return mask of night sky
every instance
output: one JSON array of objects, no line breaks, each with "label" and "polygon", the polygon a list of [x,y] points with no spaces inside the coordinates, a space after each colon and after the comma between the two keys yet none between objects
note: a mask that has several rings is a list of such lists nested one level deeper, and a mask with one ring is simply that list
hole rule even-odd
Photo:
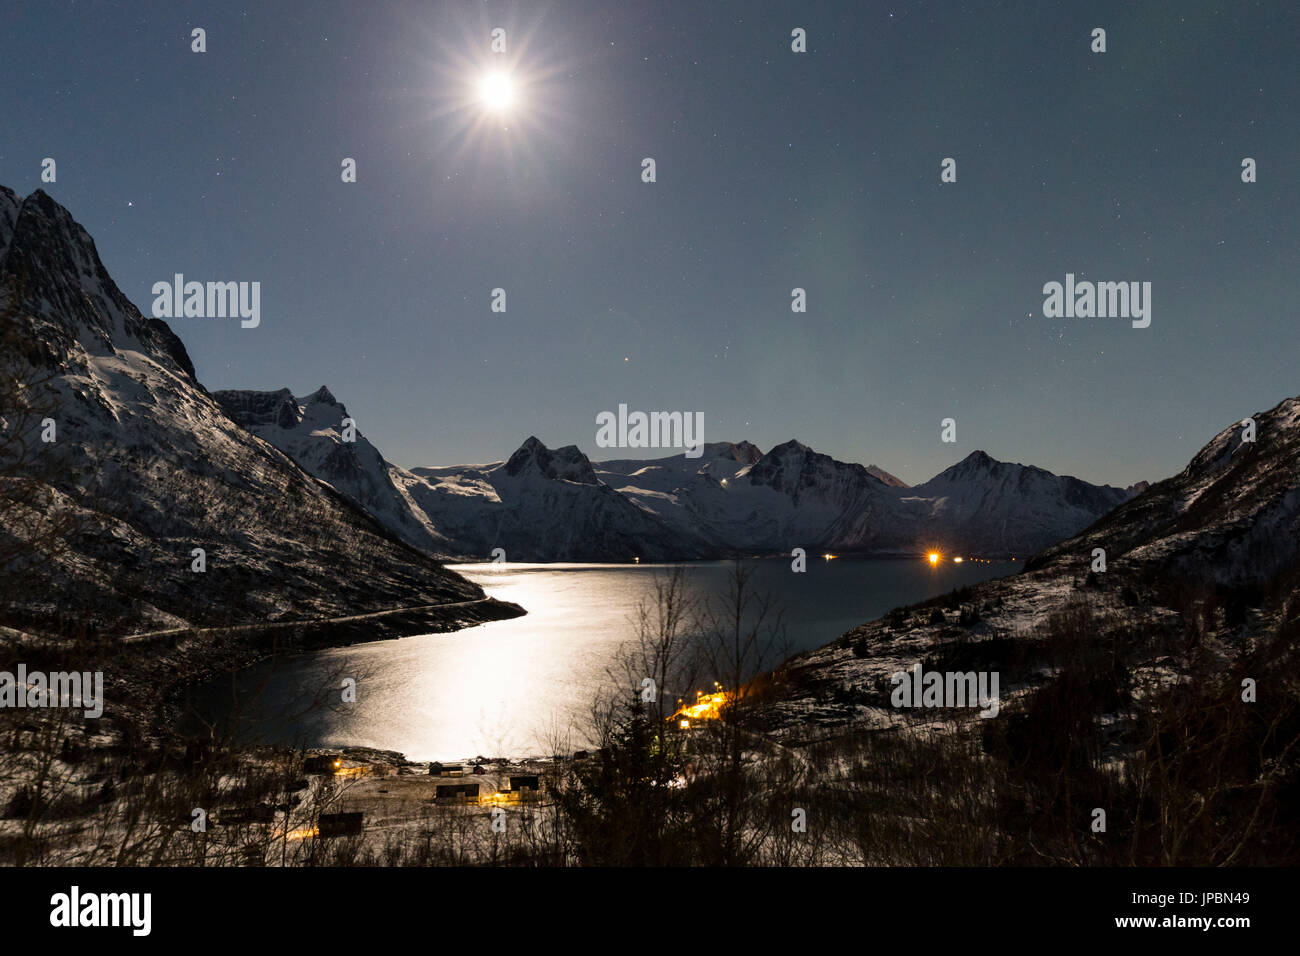
[{"label": "night sky", "polygon": [[[331,388],[383,454],[403,466],[499,460],[532,433],[551,446],[576,443],[595,459],[659,453],[596,449],[596,413],[616,409],[703,411],[706,441],[750,439],[765,450],[791,437],[843,460],[875,463],[910,482],[920,482],[974,450],[1113,485],[1174,474],[1217,429],[1300,391],[1300,96],[1300,5],[1290,2],[758,3],[444,3],[75,4],[9,1],[0,40],[0,182],[24,195],[43,187],[87,227],[121,289],[148,314],[153,283],[172,278],[261,282],[261,326],[244,330],[237,319],[171,319],[207,388]],[[1070,272],[1081,279],[1152,282],[1152,326],[1135,330],[1126,319],[1044,319],[1042,286]],[[515,108],[493,115],[475,97],[480,75],[505,66],[521,87]],[[957,419],[957,444],[940,443],[940,419]],[[507,54],[489,52],[491,28],[506,28]],[[807,289],[808,313],[791,313],[791,288]],[[957,183],[940,183],[942,158],[957,159]],[[1258,161],[1258,183],[1241,182],[1242,157]],[[358,182],[340,182],[342,158],[357,159]],[[508,312],[490,312],[492,288],[507,289]],[[191,28],[207,30],[207,53],[191,53]],[[57,160],[57,183],[41,184],[42,158]],[[808,53],[790,52],[793,28],[807,30]],[[1090,52],[1092,28],[1107,30],[1107,53]],[[641,182],[642,157],[656,159],[657,183]]]}]

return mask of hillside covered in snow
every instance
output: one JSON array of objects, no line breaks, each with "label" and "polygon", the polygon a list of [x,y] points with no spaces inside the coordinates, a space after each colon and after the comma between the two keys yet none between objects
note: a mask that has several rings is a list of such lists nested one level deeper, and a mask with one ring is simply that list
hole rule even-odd
[{"label": "hillside covered in snow", "polygon": [[794,658],[784,668],[791,682],[769,712],[770,724],[791,733],[848,724],[890,726],[897,716],[889,701],[890,676],[924,661],[930,670],[944,662],[999,671],[1004,695],[1013,699],[1050,680],[1069,678],[1054,671],[1063,656],[1075,668],[1100,667],[1127,686],[1149,679],[1167,683],[1193,667],[1229,677],[1234,665],[1258,678],[1292,653],[1300,590],[1300,396],[1251,417],[1253,432],[1239,420],[1221,431],[1176,475],[1148,487],[1078,533],[1029,558],[1020,573],[996,579],[911,607],[904,607],[846,633],[836,642]]},{"label": "hillside covered in snow", "polygon": [[[279,415],[279,408],[243,409],[253,430],[232,419],[220,402],[199,383],[183,343],[166,322],[145,317],[118,289],[101,262],[92,239],[65,209],[40,190],[23,199],[0,187],[0,294],[6,381],[12,384],[0,457],[0,490],[5,508],[0,544],[6,558],[2,625],[43,633],[75,631],[113,637],[144,630],[302,620],[403,608],[482,602],[482,614],[496,613],[479,587],[444,569],[426,551],[402,540],[346,496],[255,435],[257,415]],[[366,502],[380,511],[382,487]],[[333,477],[328,460],[313,465]]]}]

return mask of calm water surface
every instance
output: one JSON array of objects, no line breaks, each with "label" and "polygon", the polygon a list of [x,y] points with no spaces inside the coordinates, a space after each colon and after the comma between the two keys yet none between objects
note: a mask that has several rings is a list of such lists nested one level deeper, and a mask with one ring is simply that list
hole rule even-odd
[{"label": "calm water surface", "polygon": [[[553,564],[493,566],[478,564],[453,567],[494,597],[523,605],[528,615],[447,634],[433,634],[327,650],[257,665],[196,691],[193,706],[208,718],[229,719],[237,713],[244,738],[310,746],[365,746],[399,751],[416,760],[547,754],[588,744],[582,733],[594,697],[609,691],[619,649],[635,636],[635,607],[650,596],[656,577],[667,573],[667,566]],[[784,612],[785,638],[794,652],[820,646],[895,607],[1020,569],[1018,562],[942,564],[936,568],[915,560],[810,560],[805,574],[791,573],[789,560],[756,561],[754,585],[772,595]],[[700,599],[725,593],[731,565],[720,562],[688,565],[687,588]],[[356,703],[339,704],[341,681],[349,676],[357,681]],[[322,696],[330,703],[312,706]]]}]

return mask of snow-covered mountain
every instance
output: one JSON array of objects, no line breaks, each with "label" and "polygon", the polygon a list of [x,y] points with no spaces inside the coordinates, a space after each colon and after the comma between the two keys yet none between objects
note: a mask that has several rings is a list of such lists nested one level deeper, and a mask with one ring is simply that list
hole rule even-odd
[{"label": "snow-covered mountain", "polygon": [[1032,553],[1070,536],[1133,496],[1128,489],[1093,485],[1073,477],[1056,475],[1037,467],[1001,462],[978,450],[925,483],[909,489],[902,499],[910,508],[923,510],[927,533],[941,546],[983,553],[1020,555]]},{"label": "snow-covered mountain", "polygon": [[550,450],[535,437],[530,437],[505,461],[484,465],[443,468],[415,468],[394,478],[441,535],[451,541],[458,553],[487,560],[495,548],[503,548],[509,561],[653,561],[697,558],[711,555],[713,548],[695,532],[671,526],[602,480],[587,457],[574,445]]},{"label": "snow-covered mountain", "polygon": [[[1173,667],[1198,655],[1222,668],[1255,652],[1261,668],[1278,647],[1291,643],[1300,584],[1300,396],[1254,415],[1255,441],[1248,441],[1240,420],[1220,432],[1177,475],[1154,484],[1076,534],[1029,558],[1020,573],[992,580],[916,606],[896,609],[884,618],[853,629],[831,644],[795,657],[783,667],[790,679],[767,713],[770,728],[805,731],[848,723],[887,726],[898,716],[889,704],[889,675],[963,648],[962,669],[971,667],[983,646],[1001,674],[1004,695],[1012,697],[1042,681],[1041,667],[1029,645],[1055,635],[1065,647],[1085,641],[1127,675],[1141,671],[1175,681]],[[935,479],[951,485],[967,474],[983,476],[998,466],[969,459]],[[1083,513],[1096,491],[1074,488]],[[1029,475],[1014,480],[1057,487],[1047,476]]]},{"label": "snow-covered mountain", "polygon": [[[40,189],[24,199],[0,187],[0,305],[8,361],[26,381],[33,405],[48,408],[58,439],[46,445],[27,435],[42,458],[0,463],[40,486],[40,508],[76,518],[73,530],[4,569],[24,582],[21,594],[8,593],[0,613],[9,626],[45,630],[65,614],[108,635],[172,626],[239,624],[321,617],[480,600],[484,592],[384,530],[374,519],[232,419],[199,382],[181,340],[165,322],[144,317],[116,286],[101,262],[92,239],[70,214]],[[0,537],[21,536],[27,504],[8,507]],[[230,334],[247,336],[253,349],[257,333],[234,326]],[[205,571],[196,571],[196,548],[204,551]]]},{"label": "snow-covered mountain", "polygon": [[[507,462],[404,470],[389,465],[389,474],[401,497],[417,508],[416,518],[454,554],[485,559],[494,547],[504,547],[510,560],[652,560],[791,551],[795,548],[881,554],[913,554],[930,548],[987,555],[1030,554],[1081,529],[1132,495],[1128,490],[1094,485],[1027,466],[997,462],[980,451],[914,489],[880,469],[838,461],[791,440],[764,454],[750,442],[708,444],[699,458],[620,459],[591,463],[574,445],[552,451],[532,437]],[[303,466],[329,481],[310,454],[300,453]],[[293,455],[291,447],[261,426],[258,432]],[[353,486],[345,481],[335,486],[355,498]]]},{"label": "snow-covered mountain", "polygon": [[1086,568],[1096,547],[1105,549],[1108,571],[1134,568],[1182,582],[1235,588],[1258,586],[1300,560],[1300,398],[1288,398],[1269,411],[1254,414],[1255,440],[1245,440],[1247,429],[1238,421],[1215,436],[1178,475],[1157,483],[1073,537],[1038,554],[1027,563],[1026,571],[1047,571]]},{"label": "snow-covered mountain", "polygon": [[861,465],[840,462],[792,440],[776,447],[723,480],[703,481],[683,490],[675,503],[683,511],[679,520],[699,523],[714,540],[724,542],[728,548],[742,552],[789,551],[796,547],[816,549],[849,547],[843,527],[856,521],[887,533],[855,539],[852,547],[865,551],[905,550],[896,518],[896,487],[887,485]]},{"label": "snow-covered mountain", "polygon": [[740,446],[708,446],[703,461],[677,457],[649,462],[612,462],[597,464],[598,471],[625,495],[676,527],[699,532],[722,549],[737,551],[788,551],[794,547],[865,553],[911,553],[931,549],[993,555],[1032,553],[1081,529],[1132,495],[1127,490],[1095,485],[1028,466],[999,462],[978,451],[924,484],[911,488],[879,469],[838,461],[791,440],[762,455],[748,442],[742,459],[726,451]]},{"label": "snow-covered mountain", "polygon": [[594,465],[597,475],[613,487],[624,492],[646,492],[656,494],[667,494],[692,483],[706,474],[717,480],[733,477],[741,469],[758,461],[762,456],[761,450],[748,441],[737,443],[705,443],[700,457],[688,458],[683,454],[654,459],[621,459],[598,462]]},{"label": "snow-covered mountain", "polygon": [[324,388],[303,398],[288,392],[215,392],[227,414],[367,510],[401,538],[438,555],[484,560],[501,547],[512,561],[562,561],[679,560],[739,553],[789,552],[794,548],[882,554],[913,554],[930,548],[995,556],[1033,553],[1080,530],[1133,495],[1131,490],[1094,485],[1029,466],[999,462],[978,451],[921,486],[910,487],[881,468],[838,461],[792,440],[764,453],[750,442],[707,444],[700,458],[679,454],[656,459],[616,459],[593,463],[574,445],[552,450],[532,436],[507,460],[487,464],[403,469],[390,463],[357,431],[352,442],[342,440],[344,407]]},{"label": "snow-covered mountain", "polygon": [[390,530],[413,545],[440,555],[452,551],[450,544],[436,529],[408,493],[403,471],[385,460],[353,422],[349,429],[343,421],[350,416],[324,385],[310,395],[298,399],[287,388],[274,391],[221,390],[212,393],[228,417],[277,448],[313,476],[324,481],[365,509]]},{"label": "snow-covered mountain", "polygon": [[353,422],[351,440],[345,440],[346,408],[323,386],[311,395],[296,398],[290,391],[219,391],[212,394],[232,419],[283,452],[305,470],[366,509],[388,529],[413,544],[439,556],[486,560],[500,547],[510,561],[647,561],[703,557],[715,551],[692,530],[671,528],[627,496],[615,493],[583,453],[573,446],[550,449],[531,436],[506,460],[487,464],[407,470],[386,461]]}]

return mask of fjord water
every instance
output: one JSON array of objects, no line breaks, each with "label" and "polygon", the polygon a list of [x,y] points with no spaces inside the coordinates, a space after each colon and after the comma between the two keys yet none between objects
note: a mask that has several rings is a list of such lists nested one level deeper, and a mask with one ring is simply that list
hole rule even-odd
[{"label": "fjord water", "polygon": [[[593,700],[614,688],[611,671],[624,683],[617,652],[636,636],[636,605],[652,598],[655,580],[667,574],[668,566],[567,564],[503,565],[472,564],[452,568],[481,585],[490,596],[522,605],[528,615],[458,631],[343,647],[264,662],[197,690],[193,707],[206,719],[238,717],[241,738],[304,746],[360,746],[399,751],[414,760],[543,755],[582,747]],[[1019,562],[943,562],[935,568],[922,559],[810,560],[805,573],[792,573],[789,559],[754,561],[753,587],[770,595],[783,612],[784,638],[791,653],[818,647],[896,607],[1018,570]],[[731,564],[713,561],[686,566],[686,585],[691,596],[717,603],[726,592]],[[356,702],[341,703],[341,686],[348,677],[356,681]]]}]

